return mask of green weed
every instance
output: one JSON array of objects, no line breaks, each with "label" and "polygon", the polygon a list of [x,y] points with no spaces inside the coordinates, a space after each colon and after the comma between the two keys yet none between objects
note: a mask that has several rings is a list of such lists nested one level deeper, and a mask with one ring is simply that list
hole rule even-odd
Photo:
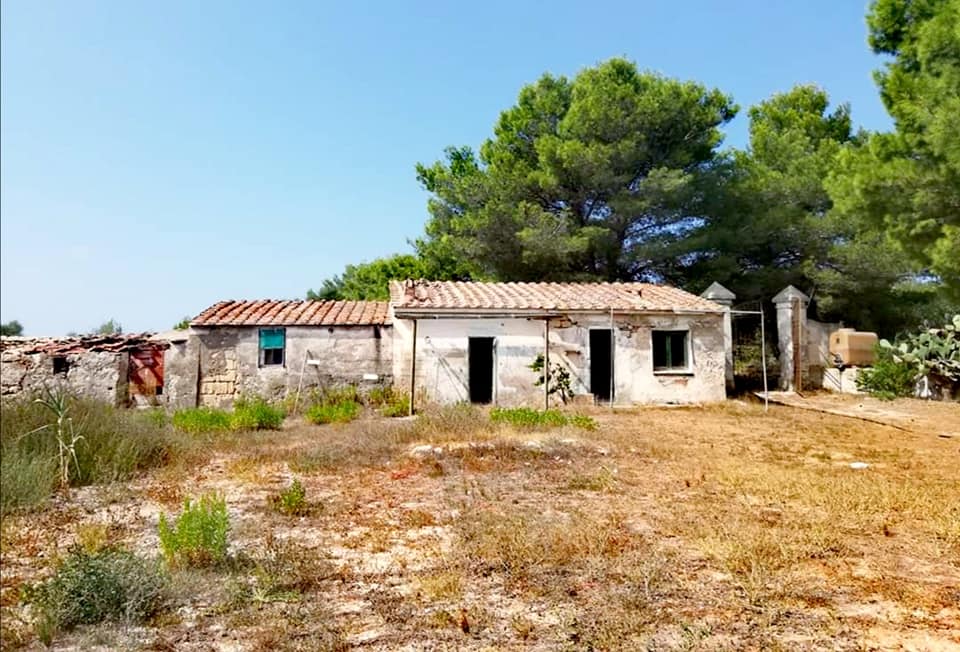
[{"label": "green weed", "polygon": [[357,418],[360,413],[360,404],[353,401],[340,402],[342,403],[328,404],[323,403],[312,405],[305,413],[305,418],[310,422],[316,424],[339,423],[347,423]]},{"label": "green weed", "polygon": [[490,413],[490,420],[494,423],[511,425],[520,428],[553,428],[568,425],[591,430],[596,429],[597,425],[593,419],[585,415],[575,415],[569,416],[557,410],[536,410],[524,407],[516,408],[494,408]]},{"label": "green weed", "polygon": [[229,413],[223,410],[209,407],[197,407],[195,408],[188,408],[176,411],[173,417],[173,426],[180,431],[192,434],[200,434],[222,432],[229,431],[231,424],[231,418]]},{"label": "green weed", "polygon": [[194,502],[187,498],[182,512],[170,526],[166,514],[161,513],[158,527],[161,550],[169,566],[177,567],[199,567],[219,564],[226,559],[227,549],[227,536],[229,529],[229,518],[224,497],[213,494],[205,494]]},{"label": "green weed", "polygon": [[300,480],[295,478],[289,487],[278,494],[272,496],[270,501],[274,509],[284,514],[293,516],[306,515],[309,511],[309,506],[306,500],[306,491]]},{"label": "green weed", "polygon": [[234,411],[230,418],[230,428],[237,431],[260,430],[280,430],[285,417],[285,412],[281,407],[275,406],[260,398],[241,398],[235,402]]}]

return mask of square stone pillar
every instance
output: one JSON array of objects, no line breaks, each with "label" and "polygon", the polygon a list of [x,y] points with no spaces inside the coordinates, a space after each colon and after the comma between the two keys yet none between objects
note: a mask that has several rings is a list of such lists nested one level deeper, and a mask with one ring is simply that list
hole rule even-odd
[{"label": "square stone pillar", "polygon": [[723,317],[723,328],[725,359],[725,368],[726,388],[731,391],[734,387],[734,369],[731,309],[736,296],[735,294],[717,282],[713,282],[700,296],[722,306],[725,310]]},{"label": "square stone pillar", "polygon": [[[801,370],[806,371],[806,355],[807,309],[810,298],[791,284],[772,299],[776,307],[778,343],[780,354],[780,389],[788,391],[798,391],[803,388],[796,386],[795,350],[799,352]],[[800,336],[799,341],[795,341],[794,330],[794,311],[799,311],[798,315],[800,330]]]}]

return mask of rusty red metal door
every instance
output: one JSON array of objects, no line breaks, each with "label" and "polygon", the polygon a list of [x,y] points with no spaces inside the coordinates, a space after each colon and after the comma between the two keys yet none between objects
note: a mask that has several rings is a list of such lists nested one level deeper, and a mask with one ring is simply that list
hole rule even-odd
[{"label": "rusty red metal door", "polygon": [[131,399],[135,396],[154,397],[162,394],[164,381],[163,356],[164,351],[161,347],[145,346],[130,350],[129,356],[128,377]]}]

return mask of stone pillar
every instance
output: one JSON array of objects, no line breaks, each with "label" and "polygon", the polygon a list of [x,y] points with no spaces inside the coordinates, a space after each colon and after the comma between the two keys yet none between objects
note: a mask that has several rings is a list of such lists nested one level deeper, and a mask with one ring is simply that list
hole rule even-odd
[{"label": "stone pillar", "polygon": [[[777,315],[777,324],[778,344],[780,352],[780,389],[790,391],[797,391],[803,388],[796,386],[795,380],[794,351],[799,349],[801,370],[805,370],[806,360],[806,347],[804,343],[806,336],[806,319],[809,297],[791,284],[773,298]],[[800,342],[794,342],[793,323],[794,307],[799,308],[800,332]]]},{"label": "stone pillar", "polygon": [[723,328],[725,359],[725,376],[727,389],[731,391],[734,387],[734,368],[731,309],[736,296],[735,294],[717,282],[713,282],[700,296],[722,306],[725,310],[723,318]]}]

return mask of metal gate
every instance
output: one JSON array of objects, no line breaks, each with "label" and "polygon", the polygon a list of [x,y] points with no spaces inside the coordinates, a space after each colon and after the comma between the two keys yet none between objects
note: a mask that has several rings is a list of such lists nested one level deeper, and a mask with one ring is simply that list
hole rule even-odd
[{"label": "metal gate", "polygon": [[734,386],[737,393],[760,391],[764,389],[765,381],[772,385],[772,379],[779,374],[778,356],[774,346],[767,332],[772,324],[764,321],[773,312],[766,312],[754,302],[735,307],[731,310]]}]

